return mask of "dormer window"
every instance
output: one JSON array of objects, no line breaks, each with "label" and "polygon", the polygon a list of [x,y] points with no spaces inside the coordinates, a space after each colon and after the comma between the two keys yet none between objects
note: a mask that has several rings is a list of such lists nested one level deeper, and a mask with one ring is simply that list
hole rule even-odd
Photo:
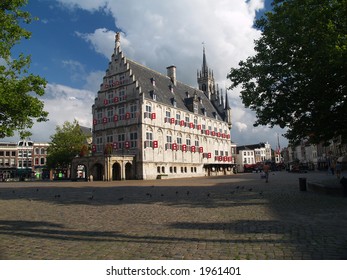
[{"label": "dormer window", "polygon": [[174,92],[173,85],[169,85],[169,89],[172,94]]},{"label": "dormer window", "polygon": [[202,107],[204,108],[201,109],[204,116],[207,116],[207,113],[206,108]]},{"label": "dormer window", "polygon": [[149,79],[151,80],[151,83],[154,87],[155,85],[155,79],[153,78]]},{"label": "dormer window", "polygon": [[215,119],[218,119],[218,115],[217,112],[213,112],[213,115]]},{"label": "dormer window", "polygon": [[171,99],[172,105],[176,108],[177,107],[177,103],[175,98],[173,98]]},{"label": "dormer window", "polygon": [[198,104],[199,103],[195,102],[193,104],[194,109],[193,107],[194,113],[195,114],[199,113],[198,112]]},{"label": "dormer window", "polygon": [[157,99],[157,95],[155,91],[153,89],[150,93],[151,96],[153,101],[156,101]]}]

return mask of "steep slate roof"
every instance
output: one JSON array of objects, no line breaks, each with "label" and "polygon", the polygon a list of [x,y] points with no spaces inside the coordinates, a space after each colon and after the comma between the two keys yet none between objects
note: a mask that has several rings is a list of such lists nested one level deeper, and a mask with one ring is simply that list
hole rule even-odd
[{"label": "steep slate roof", "polygon": [[[183,110],[193,112],[192,110],[189,110],[189,103],[192,104],[192,99],[195,93],[198,99],[198,115],[204,115],[203,108],[206,110],[206,116],[215,119],[215,114],[217,114],[217,120],[223,120],[223,116],[219,113],[205,94],[200,90],[184,84],[176,80],[176,85],[174,85],[169,77],[144,66],[139,64],[138,63],[127,58],[127,61],[133,74],[138,82],[141,89],[144,94],[146,99],[153,100],[152,95],[152,91],[156,92],[156,101],[173,107],[173,98],[176,102],[176,107]],[[155,79],[155,86],[153,86],[151,79]],[[171,85],[173,88],[173,94],[170,89]],[[187,91],[190,98],[187,98]],[[203,103],[199,103],[201,99]]]}]

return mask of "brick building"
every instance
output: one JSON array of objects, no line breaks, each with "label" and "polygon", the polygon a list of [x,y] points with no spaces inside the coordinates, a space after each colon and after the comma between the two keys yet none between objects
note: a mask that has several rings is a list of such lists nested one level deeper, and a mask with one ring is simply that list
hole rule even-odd
[{"label": "brick building", "polygon": [[48,143],[36,143],[32,141],[28,140],[21,140],[16,143],[10,143],[4,142],[0,143],[0,180],[6,180],[16,178],[43,178],[46,166],[47,149],[49,145]]}]

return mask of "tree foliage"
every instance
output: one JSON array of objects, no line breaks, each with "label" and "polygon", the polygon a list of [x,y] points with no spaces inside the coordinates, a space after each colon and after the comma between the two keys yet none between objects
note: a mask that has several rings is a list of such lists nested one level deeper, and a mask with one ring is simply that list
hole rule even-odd
[{"label": "tree foliage", "polygon": [[73,158],[80,154],[85,152],[85,147],[86,137],[81,130],[79,125],[76,120],[72,123],[66,122],[61,126],[57,126],[55,134],[51,136],[51,141],[48,150],[47,162],[47,166],[51,168],[68,168],[71,163]]},{"label": "tree foliage", "polygon": [[239,68],[232,68],[228,76],[232,83],[231,88],[242,85],[241,98],[245,106],[255,111],[257,119],[254,125],[277,125],[289,128],[285,136],[293,143],[306,139],[312,143],[325,142],[341,136],[343,142],[347,142],[347,94],[346,90],[347,76],[347,0],[274,0],[272,4],[273,9],[256,22],[256,26],[262,31],[261,37],[255,41],[255,55],[239,63]]},{"label": "tree foliage", "polygon": [[21,27],[20,25],[29,24],[33,19],[29,13],[20,9],[23,5],[27,4],[27,0],[2,0],[0,4],[0,99],[0,138],[11,136],[18,130],[22,139],[31,134],[26,129],[33,127],[34,121],[46,121],[48,113],[43,110],[44,105],[37,96],[43,96],[46,82],[43,78],[29,73],[30,57],[21,53],[17,58],[13,58],[12,48],[23,39],[29,39],[31,35],[30,32]]}]

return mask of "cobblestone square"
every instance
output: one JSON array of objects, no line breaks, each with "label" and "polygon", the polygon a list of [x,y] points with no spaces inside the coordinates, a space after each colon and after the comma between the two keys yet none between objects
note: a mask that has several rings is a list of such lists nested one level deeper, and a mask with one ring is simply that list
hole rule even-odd
[{"label": "cobblestone square", "polygon": [[260,178],[260,174],[239,174],[231,176],[165,180],[138,181],[88,182],[34,182],[0,183],[0,259],[7,259],[134,259],[275,259],[347,259],[347,198],[320,194],[310,191],[304,192],[299,190],[298,178],[303,176],[310,180],[323,181],[333,177],[325,173],[315,172],[304,174],[293,174],[285,172],[275,172],[270,175],[269,184]]}]

